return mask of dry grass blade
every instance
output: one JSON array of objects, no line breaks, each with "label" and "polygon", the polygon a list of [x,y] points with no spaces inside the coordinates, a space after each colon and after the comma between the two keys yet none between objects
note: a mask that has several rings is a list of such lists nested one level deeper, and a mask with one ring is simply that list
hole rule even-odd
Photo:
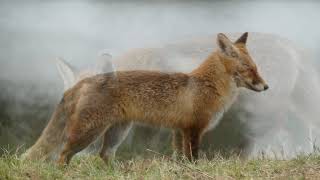
[{"label": "dry grass blade", "polygon": [[163,157],[170,161],[171,161],[179,165],[180,166],[190,170],[194,172],[198,172],[197,173],[207,177],[208,178],[212,179],[216,179],[215,177],[211,176],[196,168],[193,168],[186,165],[180,162],[175,160],[172,158],[168,156],[152,150],[148,149],[145,149],[148,151],[155,154]]}]

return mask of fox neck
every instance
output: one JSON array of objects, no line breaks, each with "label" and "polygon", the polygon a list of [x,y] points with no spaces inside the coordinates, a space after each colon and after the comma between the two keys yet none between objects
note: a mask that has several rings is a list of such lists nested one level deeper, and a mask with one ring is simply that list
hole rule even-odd
[{"label": "fox neck", "polygon": [[234,63],[223,55],[222,54],[222,53],[217,51],[209,56],[199,67],[193,70],[190,74],[192,76],[198,78],[207,82],[207,83],[211,83],[216,86],[220,83],[226,83],[233,82],[235,83],[233,76],[232,77],[234,70]]},{"label": "fox neck", "polygon": [[206,108],[212,109],[211,119],[208,125],[205,130],[205,132],[215,127],[220,121],[222,116],[230,107],[232,105],[238,94],[238,89],[235,81],[233,77],[233,71],[235,66],[232,60],[225,58],[220,52],[216,52],[211,55],[196,69],[191,72],[190,75],[196,81],[200,83],[196,86],[202,88],[198,90],[202,93],[200,94],[205,94],[204,99],[202,99],[202,102]]}]

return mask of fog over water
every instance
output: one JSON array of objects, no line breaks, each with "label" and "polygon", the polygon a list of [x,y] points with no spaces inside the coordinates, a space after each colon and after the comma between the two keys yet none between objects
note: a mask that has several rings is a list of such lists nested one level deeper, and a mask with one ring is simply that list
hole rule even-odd
[{"label": "fog over water", "polygon": [[[28,1],[0,1],[0,71],[1,89],[6,89],[6,93],[13,97],[15,104],[20,100],[29,104],[55,104],[63,91],[63,82],[59,76],[55,63],[56,57],[62,57],[79,69],[93,65],[100,52],[108,52],[115,57],[130,49],[140,47],[160,47],[166,44],[198,37],[204,37],[221,32],[264,32],[278,35],[289,40],[304,51],[307,55],[306,62],[315,69],[311,72],[306,69],[308,76],[304,80],[318,82],[315,72],[320,71],[320,64],[318,59],[320,55],[319,43],[320,39],[320,3],[316,1],[235,1],[120,1]],[[36,101],[38,94],[44,94],[49,98]],[[17,111],[25,111],[22,104],[14,106]],[[11,86],[1,83],[5,81],[16,85]],[[11,99],[4,98],[10,106]],[[10,115],[10,121],[15,121],[15,117]],[[23,89],[29,89],[32,83],[32,91]],[[310,111],[318,105],[314,104]],[[211,43],[216,43],[214,38]],[[314,118],[315,114],[309,113]],[[315,126],[314,131],[319,131]],[[292,125],[300,127],[296,124]]]}]

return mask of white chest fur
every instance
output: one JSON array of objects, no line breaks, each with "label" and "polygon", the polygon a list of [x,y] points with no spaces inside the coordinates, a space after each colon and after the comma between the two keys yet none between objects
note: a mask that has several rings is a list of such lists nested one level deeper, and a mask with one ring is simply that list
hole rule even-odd
[{"label": "white chest fur", "polygon": [[230,107],[234,102],[238,94],[238,89],[235,83],[233,82],[231,82],[231,86],[230,91],[228,94],[230,95],[221,98],[222,103],[223,105],[219,111],[214,113],[210,121],[208,126],[205,130],[205,132],[206,132],[214,128],[218,125],[221,120],[223,115]]}]

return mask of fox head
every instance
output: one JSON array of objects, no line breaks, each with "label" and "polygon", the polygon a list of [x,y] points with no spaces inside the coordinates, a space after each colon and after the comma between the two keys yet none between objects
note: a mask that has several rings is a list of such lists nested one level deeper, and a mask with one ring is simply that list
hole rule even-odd
[{"label": "fox head", "polygon": [[244,87],[257,92],[263,91],[268,89],[268,86],[259,74],[258,70],[256,65],[252,59],[246,47],[247,38],[248,36],[248,32],[245,32],[239,39],[232,43],[223,33],[219,33],[217,37],[217,43],[219,47],[220,53],[219,54],[223,57],[225,64],[226,70],[231,74],[235,81],[238,87]]}]

